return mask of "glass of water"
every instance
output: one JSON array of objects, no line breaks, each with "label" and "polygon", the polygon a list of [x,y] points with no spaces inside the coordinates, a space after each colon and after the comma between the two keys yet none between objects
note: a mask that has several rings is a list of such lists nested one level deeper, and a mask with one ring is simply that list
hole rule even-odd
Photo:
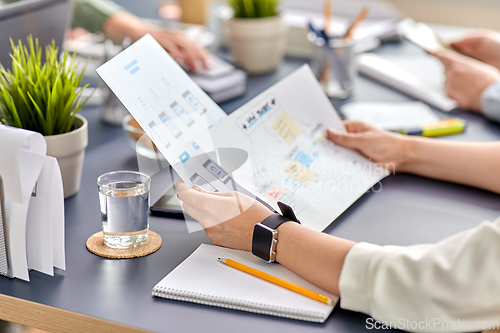
[{"label": "glass of water", "polygon": [[149,209],[150,177],[143,173],[131,171],[117,171],[104,174],[98,177],[97,181],[101,211],[101,216],[104,239],[104,243],[109,247],[121,249],[128,249],[138,247],[145,244],[148,240],[149,220]]}]

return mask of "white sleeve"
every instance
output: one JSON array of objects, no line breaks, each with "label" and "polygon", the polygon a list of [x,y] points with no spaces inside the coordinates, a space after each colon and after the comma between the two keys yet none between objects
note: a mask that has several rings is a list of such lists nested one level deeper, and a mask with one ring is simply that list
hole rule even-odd
[{"label": "white sleeve", "polygon": [[391,324],[390,327],[419,332],[428,331],[450,332],[457,331],[481,331],[486,324],[493,328],[497,328],[500,321],[500,219],[494,223],[484,222],[475,228],[453,236],[433,245],[419,245],[406,247],[388,246],[379,246],[366,243],[359,243],[352,248],[347,255],[340,275],[339,286],[342,308],[369,314],[380,323]]}]

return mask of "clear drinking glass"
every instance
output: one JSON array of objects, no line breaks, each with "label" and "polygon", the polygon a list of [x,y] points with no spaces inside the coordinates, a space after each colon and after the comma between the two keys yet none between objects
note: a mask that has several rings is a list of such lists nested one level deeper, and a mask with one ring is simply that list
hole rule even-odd
[{"label": "clear drinking glass", "polygon": [[354,86],[354,80],[356,73],[354,54],[354,43],[351,39],[331,38],[328,43],[324,39],[316,36],[313,32],[308,34],[308,41],[314,45],[314,54],[311,60],[311,67],[327,95],[333,98],[344,99],[350,96]]},{"label": "clear drinking glass", "polygon": [[131,171],[117,171],[104,174],[98,177],[97,182],[100,202],[102,226],[104,237],[104,243],[111,248],[127,249],[138,247],[145,244],[148,240],[149,220],[149,213],[150,177],[143,173]]}]

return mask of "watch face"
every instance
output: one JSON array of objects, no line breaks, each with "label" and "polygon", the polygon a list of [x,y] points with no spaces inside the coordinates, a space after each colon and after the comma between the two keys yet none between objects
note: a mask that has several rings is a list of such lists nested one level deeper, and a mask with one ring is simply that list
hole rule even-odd
[{"label": "watch face", "polygon": [[274,234],[272,229],[271,229],[266,226],[260,224],[256,224],[254,228],[252,247],[252,253],[257,256],[264,260],[268,261],[270,260]]}]

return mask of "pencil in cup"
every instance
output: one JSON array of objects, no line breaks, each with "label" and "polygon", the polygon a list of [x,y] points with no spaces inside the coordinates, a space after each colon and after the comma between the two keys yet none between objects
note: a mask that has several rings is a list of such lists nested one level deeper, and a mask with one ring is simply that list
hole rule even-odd
[{"label": "pencil in cup", "polygon": [[229,266],[262,279],[282,287],[300,294],[323,303],[329,305],[333,304],[333,301],[328,297],[312,291],[289,282],[258,270],[235,261],[230,259],[222,258],[218,258],[218,262],[219,261]]}]

